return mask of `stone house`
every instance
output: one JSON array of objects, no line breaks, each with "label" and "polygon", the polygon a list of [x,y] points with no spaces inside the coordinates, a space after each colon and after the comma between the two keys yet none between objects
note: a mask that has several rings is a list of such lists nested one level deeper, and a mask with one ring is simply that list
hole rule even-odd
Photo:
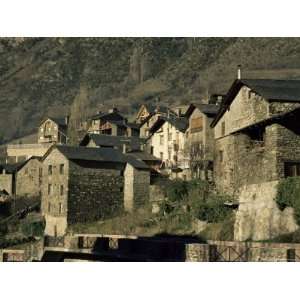
[{"label": "stone house", "polygon": [[136,124],[139,124],[140,128],[140,137],[145,138],[149,137],[150,133],[149,132],[150,129],[153,125],[158,119],[160,117],[168,117],[172,116],[176,117],[176,116],[175,112],[167,107],[163,106],[155,106],[151,105],[147,104],[149,105],[142,105],[138,113],[137,114],[135,121]]},{"label": "stone house", "polygon": [[231,192],[244,185],[258,183],[280,179],[297,169],[298,162],[300,162],[300,149],[297,144],[300,140],[299,131],[297,127],[298,108],[300,107],[300,81],[294,80],[244,80],[235,80],[229,91],[221,109],[212,123],[214,129],[216,142],[216,163],[215,173],[217,187]]},{"label": "stone house", "polygon": [[189,124],[186,133],[186,137],[185,150],[186,154],[189,158],[190,174],[189,178],[200,178],[206,180],[212,180],[213,174],[214,146],[214,130],[209,126],[219,110],[220,106],[215,104],[200,104],[196,105],[192,104],[185,111],[185,116],[188,120]]},{"label": "stone house", "polygon": [[121,210],[132,211],[145,203],[149,200],[149,186],[150,178],[148,165],[134,158],[125,155],[120,151],[115,149],[105,148],[75,147],[58,145],[52,147],[46,154],[43,159],[42,211],[46,221],[45,235],[54,236],[61,236],[65,234],[68,226],[78,222],[85,222],[108,218],[117,215]]},{"label": "stone house", "polygon": [[112,108],[114,109],[110,109],[107,113],[100,112],[94,116],[90,118],[90,120],[87,132],[90,133],[100,134],[115,135],[124,135],[124,131],[125,131],[121,125],[124,125],[127,121],[119,112],[116,108]]},{"label": "stone house", "polygon": [[214,129],[215,135],[215,182],[218,190],[235,195],[240,205],[236,216],[235,229],[235,239],[239,240],[252,239],[267,239],[273,236],[294,231],[297,227],[293,218],[293,213],[287,208],[282,212],[278,209],[274,200],[278,182],[281,178],[300,175],[300,132],[298,124],[300,115],[300,80],[289,80],[237,79],[232,85],[223,101],[222,107],[211,125]]},{"label": "stone house", "polygon": [[5,190],[9,195],[14,196],[22,196],[39,197],[40,195],[42,182],[42,178],[41,157],[32,157],[24,161],[19,163],[13,164],[9,164],[1,165],[0,168],[1,172],[0,177],[0,190]]},{"label": "stone house", "polygon": [[83,131],[87,127],[86,133],[100,134],[116,136],[139,136],[139,125],[135,123],[128,122],[126,118],[122,116],[116,108],[108,110],[108,113],[104,113],[100,112],[96,115],[92,117],[88,121],[82,122],[82,126],[79,129],[79,131]]},{"label": "stone house", "polygon": [[68,125],[68,117],[62,118],[54,118],[50,117],[52,118],[47,118],[41,122],[41,123],[38,129],[38,142],[39,144],[48,143],[53,143],[66,144],[68,139],[67,135]]},{"label": "stone house", "polygon": [[163,117],[159,117],[149,130],[148,146],[148,150],[151,154],[160,159],[163,163],[162,167],[166,172],[169,175],[173,178],[180,178],[187,179],[188,171],[189,167],[186,155],[185,153],[186,133],[185,133],[188,127],[188,120],[185,118],[181,118],[173,117],[169,118]]}]

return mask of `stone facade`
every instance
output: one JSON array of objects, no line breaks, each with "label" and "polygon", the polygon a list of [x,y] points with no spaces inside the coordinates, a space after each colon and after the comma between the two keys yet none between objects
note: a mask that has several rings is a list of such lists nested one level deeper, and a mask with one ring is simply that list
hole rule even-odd
[{"label": "stone facade", "polygon": [[287,176],[287,168],[290,164],[295,165],[300,164],[300,133],[298,129],[299,109],[299,101],[270,101],[262,97],[246,86],[242,86],[225,112],[218,120],[214,127],[216,140],[215,153],[215,181],[217,189],[232,195],[239,201],[239,207],[236,217],[234,236],[236,240],[262,240],[271,238],[277,235],[293,232],[298,228],[293,217],[293,210],[289,207],[282,212],[278,209],[274,199],[276,195],[278,180]]},{"label": "stone facade", "polygon": [[15,195],[18,196],[40,196],[42,181],[42,166],[39,158],[32,158],[20,169],[16,172],[15,177]]},{"label": "stone facade", "polygon": [[7,174],[5,171],[0,174],[0,191],[5,190],[10,196],[13,193],[14,189],[13,182],[14,184],[13,174]]},{"label": "stone facade", "polygon": [[257,241],[270,239],[282,234],[285,234],[293,232],[299,228],[295,221],[293,209],[288,207],[281,211],[274,200],[276,194],[278,181],[271,181],[257,184],[246,185],[241,188],[239,196],[239,208],[236,215],[234,230],[234,239],[238,241],[252,240]]},{"label": "stone facade", "polygon": [[135,168],[129,164],[127,164],[124,171],[124,207],[125,211],[132,211],[146,204],[149,200],[149,193],[150,180],[149,171],[139,170]]},{"label": "stone facade", "polygon": [[[112,217],[116,215],[125,208],[128,211],[132,211],[149,200],[149,192],[150,174],[148,169],[137,169],[128,163],[122,161],[118,162],[83,160],[78,159],[74,160],[68,158],[56,148],[53,148],[44,159],[43,164],[42,207],[42,212],[46,220],[45,234],[51,236],[60,236],[65,235],[68,225],[80,222],[89,222]],[[100,151],[95,148],[94,151]]]}]

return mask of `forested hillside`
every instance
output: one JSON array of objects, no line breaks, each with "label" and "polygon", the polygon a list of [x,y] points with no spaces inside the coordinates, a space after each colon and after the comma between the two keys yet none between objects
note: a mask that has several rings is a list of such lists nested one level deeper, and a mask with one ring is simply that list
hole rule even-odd
[{"label": "forested hillside", "polygon": [[197,102],[211,93],[219,92],[224,93],[236,75],[236,65],[243,64],[242,77],[277,78],[300,78],[300,38],[294,38],[0,38],[0,141],[4,142],[33,132],[44,115],[60,116],[72,112],[72,118],[79,118],[78,114],[88,115],[94,111],[106,109],[110,106],[117,105],[122,111],[130,116],[142,102],[153,101],[159,96],[160,102],[171,104]]}]

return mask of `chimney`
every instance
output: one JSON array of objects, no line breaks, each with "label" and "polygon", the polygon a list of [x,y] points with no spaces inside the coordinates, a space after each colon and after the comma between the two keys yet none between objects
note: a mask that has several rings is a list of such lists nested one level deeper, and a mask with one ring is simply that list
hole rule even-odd
[{"label": "chimney", "polygon": [[236,66],[238,67],[237,74],[237,79],[239,79],[240,81],[241,77],[241,65]]}]

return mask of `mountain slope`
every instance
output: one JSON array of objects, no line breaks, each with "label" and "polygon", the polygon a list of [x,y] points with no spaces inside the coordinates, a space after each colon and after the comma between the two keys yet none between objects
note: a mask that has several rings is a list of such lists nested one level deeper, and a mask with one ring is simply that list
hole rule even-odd
[{"label": "mountain slope", "polygon": [[[161,101],[169,104],[176,103],[197,102],[208,94],[216,92],[225,92],[235,77],[237,64],[243,64],[242,77],[279,78],[300,78],[300,38],[294,38],[0,38],[0,141],[5,141],[33,132],[44,115],[61,116],[70,112],[70,106],[84,88],[88,98],[85,114],[89,114],[99,109],[106,109],[112,105],[117,105],[130,116],[141,102],[154,101],[158,95]],[[76,119],[80,116],[72,116]]]}]

